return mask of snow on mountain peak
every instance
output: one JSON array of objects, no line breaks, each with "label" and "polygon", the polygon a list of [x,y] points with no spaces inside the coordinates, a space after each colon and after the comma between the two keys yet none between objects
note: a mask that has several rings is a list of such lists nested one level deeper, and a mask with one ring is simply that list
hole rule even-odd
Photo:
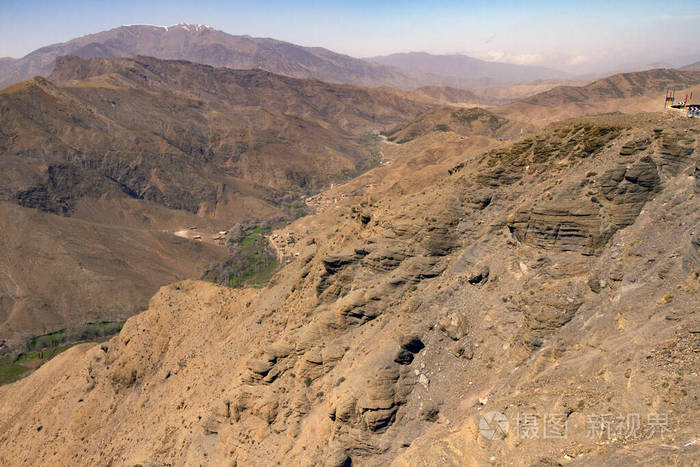
[{"label": "snow on mountain peak", "polygon": [[182,22],[167,26],[148,24],[131,24],[125,25],[126,27],[137,26],[148,26],[163,29],[167,31],[180,29],[191,32],[198,32],[208,30],[214,30],[213,26],[201,24],[190,24]]},{"label": "snow on mountain peak", "polygon": [[215,29],[212,26],[200,24],[188,24],[183,22],[174,25],[166,26],[166,30],[173,29],[183,29],[187,31],[199,32],[205,30],[211,30]]}]

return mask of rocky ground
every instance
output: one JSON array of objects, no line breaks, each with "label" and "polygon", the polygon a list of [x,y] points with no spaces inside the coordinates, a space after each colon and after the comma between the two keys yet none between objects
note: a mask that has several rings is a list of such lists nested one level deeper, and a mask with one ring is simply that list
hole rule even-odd
[{"label": "rocky ground", "polygon": [[[514,143],[470,155],[434,183],[403,194],[358,200],[293,224],[298,254],[262,289],[232,289],[189,280],[161,288],[146,311],[128,320],[119,336],[103,344],[73,347],[23,380],[0,389],[0,464],[192,465],[600,465],[691,465],[700,461],[697,435],[699,346],[698,291],[700,287],[700,170],[698,121],[657,113],[632,116],[618,114],[555,123]],[[510,425],[501,433],[480,422],[502,413]]]}]

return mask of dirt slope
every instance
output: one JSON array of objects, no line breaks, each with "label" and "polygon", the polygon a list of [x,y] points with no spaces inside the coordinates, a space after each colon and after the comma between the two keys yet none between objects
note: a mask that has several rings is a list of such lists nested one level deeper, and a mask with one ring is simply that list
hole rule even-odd
[{"label": "dirt slope", "polygon": [[69,328],[109,319],[114,321],[123,320],[145,308],[149,297],[163,284],[196,275],[211,263],[222,260],[228,253],[225,248],[185,240],[166,232],[139,228],[130,228],[96,223],[53,215],[0,202],[0,249],[3,260],[0,266],[0,284],[2,307],[0,317],[0,336],[10,348],[27,338],[60,329]]}]

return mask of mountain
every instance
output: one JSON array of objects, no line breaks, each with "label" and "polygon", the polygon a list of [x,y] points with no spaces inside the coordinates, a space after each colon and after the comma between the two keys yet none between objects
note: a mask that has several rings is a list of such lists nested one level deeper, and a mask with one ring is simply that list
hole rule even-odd
[{"label": "mountain", "polygon": [[[19,238],[19,227],[42,233],[51,221],[63,234],[55,249],[68,251],[54,264],[59,268],[85,268],[83,258],[107,237],[114,261],[86,269],[92,289],[75,282],[64,288],[41,277],[52,269],[37,262],[35,273],[20,272],[22,252],[31,247],[37,256],[47,241],[38,240],[20,248],[18,243],[7,243],[6,276],[1,276],[2,338],[15,345],[41,333],[101,320],[120,320],[143,308],[156,288],[176,278],[198,277],[210,264],[223,261],[230,252],[209,239],[241,222],[288,218],[290,206],[327,185],[349,179],[378,164],[394,163],[402,172],[385,169],[379,177],[357,179],[355,193],[362,193],[361,184],[380,184],[387,193],[400,194],[426,184],[428,173],[435,175],[467,151],[478,151],[531,130],[531,123],[614,110],[654,110],[667,86],[681,88],[700,83],[698,72],[660,70],[616,75],[581,87],[562,86],[518,102],[487,110],[430,107],[446,100],[480,100],[471,92],[445,88],[425,88],[407,93],[384,88],[371,90],[286,77],[259,70],[238,71],[179,61],[164,61],[146,57],[101,59],[59,58],[50,81],[39,77],[0,91],[0,200],[19,207],[4,212],[27,219],[23,224],[4,223],[5,238]],[[212,247],[198,259],[189,245],[171,235],[183,231],[190,237],[201,234]],[[152,245],[153,259],[140,265],[129,259],[131,244]],[[126,280],[125,290],[112,305],[100,305],[113,280]],[[391,140],[409,145],[379,144],[371,133],[383,130]],[[113,243],[115,232],[138,236],[126,243]],[[23,209],[39,210],[61,219],[24,213]],[[81,248],[68,245],[76,238],[82,239]],[[169,268],[175,258],[183,258],[178,268]],[[97,229],[85,234],[86,224]],[[172,236],[164,241],[163,230]]]},{"label": "mountain", "polygon": [[682,67],[681,69],[683,70],[696,71],[700,71],[700,61]]},{"label": "mountain", "polygon": [[465,106],[486,105],[496,105],[510,102],[514,99],[504,99],[485,94],[481,92],[478,93],[473,91],[446,86],[423,86],[412,91],[417,94],[421,94],[435,100],[440,103],[457,104]]},{"label": "mountain", "polygon": [[423,52],[410,52],[367,58],[369,62],[397,68],[407,72],[417,72],[439,76],[444,80],[441,84],[467,88],[529,82],[530,81],[565,77],[566,73],[542,67],[485,61],[463,55],[434,55]]},{"label": "mountain", "polygon": [[61,56],[72,55],[80,58],[150,56],[163,59],[176,59],[235,69],[261,69],[282,75],[299,78],[315,78],[326,82],[343,83],[369,87],[389,86],[401,89],[413,89],[424,86],[449,86],[459,88],[477,88],[502,84],[522,83],[534,80],[564,77],[563,73],[544,68],[484,61],[461,55],[436,56],[423,53],[397,54],[364,60],[333,52],[320,47],[304,47],[273,39],[231,35],[204,25],[179,24],[171,26],[134,25],[124,26],[41,48],[19,59],[0,58],[0,88],[39,75],[46,77],[51,73],[55,59]]},{"label": "mountain", "polygon": [[492,105],[504,104],[529,97],[549,90],[559,86],[582,86],[594,80],[592,79],[551,79],[547,80],[538,80],[526,83],[486,87],[474,91],[476,95]]},{"label": "mountain", "polygon": [[450,106],[441,106],[429,109],[422,113],[420,117],[406,125],[385,133],[389,141],[401,144],[434,131],[445,132],[452,132],[465,136],[480,135],[498,139],[514,139],[521,135],[529,125],[510,121],[487,110],[478,108],[457,108]]},{"label": "mountain", "polygon": [[663,98],[667,88],[676,88],[679,95],[685,90],[700,85],[700,72],[669,69],[656,69],[646,71],[616,74],[581,86],[560,86],[510,104],[499,107],[495,112],[506,117],[534,122],[550,122],[564,118],[617,111],[628,112],[655,111],[663,109]]},{"label": "mountain", "polygon": [[[16,157],[41,155],[60,158],[63,163],[74,162],[93,168],[118,160],[118,169],[109,175],[134,196],[196,213],[213,211],[220,200],[211,184],[220,173],[238,179],[233,185],[247,184],[270,189],[290,188],[317,189],[334,177],[350,176],[372,157],[371,150],[363,147],[362,137],[415,116],[428,106],[413,101],[392,90],[372,90],[285,77],[259,70],[239,71],[179,61],[165,61],[144,57],[129,59],[80,59],[76,57],[59,58],[50,80],[38,78],[7,88],[0,94],[7,109],[3,115],[4,152]],[[154,165],[172,181],[184,176],[193,178],[174,185],[190,187],[198,195],[179,196],[174,187],[152,181]],[[200,179],[196,174],[208,165],[225,168]],[[127,160],[142,158],[139,166],[131,167]],[[179,163],[191,165],[186,171]]]},{"label": "mountain", "polygon": [[144,25],[124,26],[41,48],[19,59],[1,59],[0,64],[0,88],[37,75],[48,76],[52,71],[54,61],[58,56],[72,55],[84,58],[109,57],[127,57],[143,55],[164,59],[180,59],[214,66],[238,69],[262,69],[282,75],[300,78],[314,78],[329,82],[339,82],[372,87],[385,85],[403,88],[413,88],[426,83],[423,79],[390,67],[371,63],[317,47],[303,47],[273,39],[231,35],[208,26],[179,24],[167,27]]},{"label": "mountain", "polygon": [[[394,89],[367,89],[285,77],[260,70],[235,70],[179,61],[165,61],[144,57],[112,59],[61,57],[49,79],[38,77],[0,90],[0,201],[4,201],[3,239],[7,239],[0,267],[0,338],[15,346],[38,334],[101,320],[120,320],[144,308],[156,288],[177,278],[199,277],[210,263],[224,260],[230,253],[211,238],[241,222],[290,218],[290,209],[304,197],[333,182],[344,181],[376,165],[379,158],[375,133],[414,119],[429,104],[413,101]],[[208,246],[192,245],[193,236],[199,235]],[[104,298],[118,283],[122,292]],[[24,231],[36,232],[31,241]],[[25,264],[26,256],[38,259]]]},{"label": "mountain", "polygon": [[[121,465],[270,465],[279,461],[292,465],[486,465],[514,461],[524,465],[559,465],[697,464],[697,369],[700,362],[697,339],[700,262],[698,175],[700,131],[695,120],[660,112],[650,115],[607,115],[554,123],[535,134],[484,152],[475,152],[419,190],[378,199],[371,196],[298,220],[288,227],[296,232],[295,255],[263,289],[232,289],[190,280],[163,287],[151,300],[147,311],[129,319],[119,335],[101,344],[82,344],[66,351],[23,380],[0,388],[0,463],[16,465],[116,464]],[[510,423],[500,433],[490,423],[494,412]],[[533,430],[527,438],[521,430],[526,415]]]}]

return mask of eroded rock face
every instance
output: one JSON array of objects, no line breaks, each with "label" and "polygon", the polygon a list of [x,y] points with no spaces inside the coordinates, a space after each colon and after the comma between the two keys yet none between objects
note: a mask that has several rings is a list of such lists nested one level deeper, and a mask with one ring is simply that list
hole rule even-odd
[{"label": "eroded rock face", "polygon": [[533,207],[526,211],[519,211],[508,225],[511,231],[519,241],[541,248],[563,251],[577,251],[584,250],[589,252],[593,251],[607,240],[601,231],[602,221],[598,206],[588,203],[582,205],[574,200],[562,203],[551,203],[547,205]]},{"label": "eroded rock face", "polygon": [[662,168],[673,175],[677,174],[681,169],[692,161],[692,155],[695,150],[695,142],[693,138],[685,133],[671,132],[664,132],[660,137],[660,147],[658,151],[660,156]]},{"label": "eroded rock face", "polygon": [[621,164],[605,173],[599,181],[600,190],[605,199],[611,203],[607,208],[606,213],[615,228],[622,228],[633,223],[644,205],[661,187],[661,180],[658,173],[657,165],[651,157],[645,156],[629,166]]},{"label": "eroded rock face", "polygon": [[[593,465],[615,463],[623,453],[637,452],[654,463],[668,453],[661,444],[695,437],[694,370],[700,364],[691,332],[697,319],[696,293],[700,290],[697,231],[700,217],[692,174],[697,163],[697,129],[692,122],[635,120],[627,135],[627,116],[606,116],[556,125],[525,141],[473,157],[424,192],[332,210],[300,243],[300,257],[281,270],[266,289],[234,291],[195,281],[165,287],[152,301],[148,311],[129,320],[119,337],[100,347],[78,346],[15,385],[0,388],[0,463],[102,463],[111,458],[118,464],[270,464],[279,460],[298,465],[398,465],[487,464],[492,459],[514,459],[527,465],[580,457]],[[604,413],[614,406],[624,413],[673,412],[675,419],[668,440],[619,439],[602,445],[585,435],[586,414]],[[490,410],[502,412],[512,421],[522,412],[565,414],[570,422],[568,439],[516,441],[512,429],[503,440],[485,442],[478,431],[479,416]],[[677,175],[663,169],[657,125],[693,140],[691,158],[679,165]],[[674,451],[683,462],[696,460],[698,454],[680,447]]]},{"label": "eroded rock face", "polygon": [[582,187],[589,186],[585,191],[589,198],[582,196],[572,197],[570,190],[551,200],[546,199],[525,210],[521,210],[509,218],[509,228],[519,241],[543,248],[564,251],[585,251],[592,255],[598,253],[616,231],[633,223],[646,203],[661,189],[661,181],[655,161],[649,156],[644,156],[633,162],[620,161],[602,174],[593,186],[587,185],[593,180],[584,180]]}]

